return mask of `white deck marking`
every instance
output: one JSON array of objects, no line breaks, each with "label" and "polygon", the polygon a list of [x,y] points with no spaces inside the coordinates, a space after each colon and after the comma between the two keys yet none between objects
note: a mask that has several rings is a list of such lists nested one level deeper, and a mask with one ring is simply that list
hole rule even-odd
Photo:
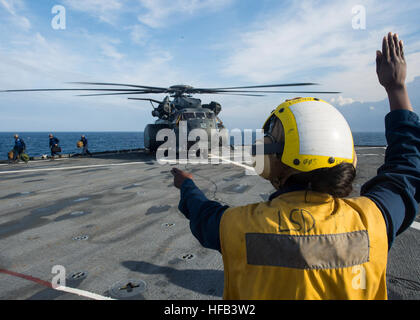
[{"label": "white deck marking", "polygon": [[31,172],[40,172],[55,171],[59,171],[77,169],[97,168],[102,167],[123,166],[142,164],[145,164],[145,162],[131,162],[127,163],[107,164],[99,165],[95,165],[75,166],[68,167],[54,168],[30,169],[17,170],[13,171],[1,171],[0,174],[22,173]]},{"label": "white deck marking", "polygon": [[[0,175],[3,174],[21,173],[36,172],[40,172],[59,171],[79,169],[98,168],[104,167],[123,166],[143,164],[146,162],[130,162],[128,163],[107,164],[99,165],[93,165],[75,166],[55,168],[28,169],[17,170],[9,171],[0,171]],[[251,171],[255,171],[254,168],[231,160],[210,154],[209,153],[209,158],[217,158],[228,163],[244,168]],[[177,161],[165,160],[162,159],[161,162],[173,163],[177,163]]]},{"label": "white deck marking", "polygon": [[223,158],[215,155],[209,154],[209,158],[216,158],[229,163],[246,169],[252,171],[256,172],[255,171],[254,167],[251,167],[235,161],[233,161],[229,159]]},{"label": "white deck marking", "polygon": [[95,300],[115,300],[115,299],[103,296],[83,290],[72,288],[63,286],[59,286],[52,289],[65,292],[81,296]]},{"label": "white deck marking", "polygon": [[96,300],[116,300],[111,298],[106,297],[90,292],[83,290],[68,287],[64,286],[55,286],[51,283],[47,281],[31,276],[4,269],[0,269],[0,273],[9,275],[18,278],[24,279],[52,289],[69,293],[74,294],[88,298]]},{"label": "white deck marking", "polygon": [[414,221],[411,226],[411,228],[413,228],[419,230],[420,230],[420,223],[415,221]]},{"label": "white deck marking", "polygon": [[[215,155],[209,154],[209,159],[215,158],[226,162],[227,163],[232,164],[236,166],[244,168],[249,171],[252,174],[256,173],[254,168],[232,160],[221,157]],[[184,162],[176,160],[172,160],[162,159],[159,161],[171,164],[186,164],[187,162],[184,163]],[[206,164],[212,164],[211,161]]]},{"label": "white deck marking", "polygon": [[[67,158],[60,158],[53,160],[49,159],[45,160],[32,160],[27,163],[33,164],[31,163],[44,162],[55,161],[59,161],[70,160]],[[0,166],[4,166],[17,165],[24,165],[26,164],[21,162],[20,163],[12,164],[14,163],[7,164],[9,163],[5,164],[0,164]]]},{"label": "white deck marking", "polygon": [[49,162],[62,161],[69,160],[69,158],[57,158],[59,159],[50,160],[52,159],[38,160],[33,160],[29,161],[29,163],[44,162]]}]

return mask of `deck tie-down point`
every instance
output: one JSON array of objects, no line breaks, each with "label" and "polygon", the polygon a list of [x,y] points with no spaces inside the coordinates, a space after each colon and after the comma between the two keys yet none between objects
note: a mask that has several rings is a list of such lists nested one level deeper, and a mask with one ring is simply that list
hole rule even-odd
[{"label": "deck tie-down point", "polygon": [[119,288],[120,291],[124,291],[123,290],[128,292],[132,292],[134,288],[138,288],[141,286],[131,283],[133,282],[129,282],[128,284],[123,287]]}]

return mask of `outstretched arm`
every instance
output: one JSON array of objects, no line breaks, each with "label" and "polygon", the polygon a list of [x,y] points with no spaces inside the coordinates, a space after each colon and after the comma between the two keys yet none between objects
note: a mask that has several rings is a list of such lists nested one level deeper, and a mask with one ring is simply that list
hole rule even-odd
[{"label": "outstretched arm", "polygon": [[174,177],[174,183],[175,187],[181,190],[181,197],[179,205],[179,210],[184,214],[186,218],[190,220],[190,228],[193,234],[205,248],[221,251],[219,234],[221,218],[228,207],[214,201],[209,200],[195,184],[194,184],[192,175],[176,168],[173,168],[171,172]]},{"label": "outstretched arm", "polygon": [[405,82],[407,69],[407,65],[405,60],[403,42],[398,40],[398,35],[389,34],[383,40],[382,52],[377,50],[377,72],[379,81],[387,91],[390,104],[390,113],[385,117],[386,135],[388,144],[384,165],[378,169],[377,176],[372,179],[362,186],[361,195],[373,200],[382,212],[387,225],[389,247],[391,247],[393,240],[410,226],[416,216],[420,199],[420,125],[418,116],[414,113],[408,95]]}]

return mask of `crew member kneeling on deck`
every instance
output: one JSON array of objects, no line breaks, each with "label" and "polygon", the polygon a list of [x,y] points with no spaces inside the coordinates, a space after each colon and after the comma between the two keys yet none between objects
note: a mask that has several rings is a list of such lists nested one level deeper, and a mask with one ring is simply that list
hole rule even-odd
[{"label": "crew member kneeling on deck", "polygon": [[420,184],[420,128],[419,119],[412,109],[405,86],[406,66],[402,44],[396,35],[389,34],[383,41],[383,50],[377,53],[377,61],[379,81],[387,90],[390,101],[391,111],[385,118],[388,146],[384,164],[378,171],[378,175],[362,186],[360,197],[349,198],[356,173],[356,158],[351,131],[343,116],[333,107],[322,100],[311,98],[294,99],[281,104],[270,116],[264,126],[264,171],[261,176],[270,181],[277,190],[266,202],[231,208],[207,199],[192,181],[192,175],[173,168],[175,186],[181,189],[181,199],[179,208],[190,221],[191,231],[203,246],[222,252],[225,272],[224,299],[387,299],[386,278],[387,254],[395,237],[407,229],[415,219],[420,196],[417,191]]}]

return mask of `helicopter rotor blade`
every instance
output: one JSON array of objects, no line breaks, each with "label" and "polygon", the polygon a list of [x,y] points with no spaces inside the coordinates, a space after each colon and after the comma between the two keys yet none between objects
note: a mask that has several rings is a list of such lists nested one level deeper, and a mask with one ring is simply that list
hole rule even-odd
[{"label": "helicopter rotor blade", "polygon": [[288,94],[295,93],[300,94],[298,93],[307,94],[339,94],[342,92],[320,91],[277,91],[247,90],[204,90],[192,91],[191,89],[191,91],[187,93],[194,94],[211,94],[232,93],[251,93],[272,94]]},{"label": "helicopter rotor blade", "polygon": [[[281,84],[265,85],[249,86],[237,87],[215,88],[186,88],[185,90],[186,92],[191,91],[203,90],[204,91],[208,90],[211,91],[225,90],[238,89],[266,88],[284,87],[293,86],[305,86],[320,85],[316,83],[289,83],[287,84]],[[175,88],[170,87],[172,88],[157,87],[137,85],[127,84],[114,83],[92,82],[70,82],[71,84],[92,85],[116,86],[122,86],[138,88],[142,88],[160,91],[160,90],[165,91],[180,91]]]},{"label": "helicopter rotor blade", "polygon": [[218,91],[214,93],[220,92],[224,92],[235,93],[235,92],[242,93],[265,93],[272,94],[270,93],[277,94],[275,93],[286,94],[295,93],[300,94],[298,93],[307,94],[341,94],[341,92],[321,91],[247,91],[249,90],[240,91],[234,90],[236,91]]},{"label": "helicopter rotor blade", "polygon": [[[79,91],[83,92],[87,91],[94,92],[106,92],[102,94],[93,94],[78,95],[81,96],[98,96],[142,94],[170,94],[180,96],[185,94],[189,95],[198,94],[221,94],[232,95],[255,96],[265,96],[265,94],[339,94],[342,92],[318,91],[275,91],[253,90],[240,90],[238,89],[265,88],[270,88],[292,86],[302,86],[317,85],[314,83],[302,83],[284,84],[264,85],[241,87],[219,88],[195,88],[188,86],[175,86],[168,88],[141,86],[126,84],[109,83],[89,82],[71,82],[75,84],[82,84],[112,86],[125,86],[137,89],[117,88],[63,88],[29,89],[7,90],[0,90],[0,93],[27,92],[52,92]],[[155,102],[160,103],[160,101],[154,100]]]},{"label": "helicopter rotor blade", "polygon": [[162,101],[154,100],[156,99],[141,98],[128,98],[128,100],[133,100],[148,101],[157,103],[161,104],[159,103],[162,103]]},{"label": "helicopter rotor blade", "polygon": [[236,87],[216,88],[209,88],[207,89],[203,88],[203,90],[224,90],[243,89],[263,88],[288,87],[291,86],[305,86],[320,85],[316,83],[290,83],[288,84],[280,84],[266,85],[248,86]]},{"label": "helicopter rotor blade", "polygon": [[110,83],[90,82],[69,82],[69,84],[73,84],[90,85],[109,86],[121,86],[138,88],[151,89],[151,90],[164,91],[168,90],[170,88],[157,87],[145,86],[128,84]]},{"label": "helicopter rotor blade", "polygon": [[[140,90],[132,89],[98,89],[94,88],[96,89],[26,89],[0,90],[0,93],[5,93],[26,92],[50,92],[71,91],[92,91],[111,92],[129,92],[127,93],[134,92],[140,92]],[[141,91],[142,92],[146,90]],[[149,91],[148,91],[146,92],[151,92]]]},{"label": "helicopter rotor blade", "polygon": [[152,91],[134,91],[132,92],[125,92],[113,93],[95,94],[77,95],[78,96],[84,97],[97,96],[106,96],[119,95],[123,95],[140,94],[147,94],[156,93]]},{"label": "helicopter rotor blade", "polygon": [[248,94],[232,93],[225,92],[227,93],[221,92],[216,92],[212,93],[201,93],[204,94],[210,94],[227,95],[243,96],[258,97],[263,97],[267,95]]}]

